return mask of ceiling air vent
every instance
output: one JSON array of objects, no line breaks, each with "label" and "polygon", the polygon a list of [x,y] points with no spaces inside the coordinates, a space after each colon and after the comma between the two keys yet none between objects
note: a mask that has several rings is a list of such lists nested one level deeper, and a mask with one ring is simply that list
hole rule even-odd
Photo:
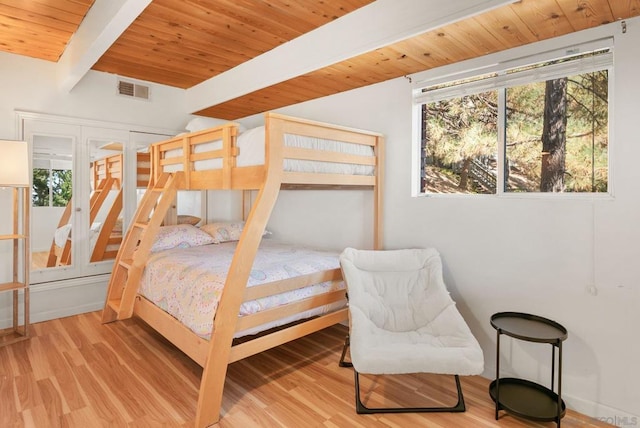
[{"label": "ceiling air vent", "polygon": [[118,94],[120,95],[149,100],[149,87],[142,85],[120,80],[118,83]]}]

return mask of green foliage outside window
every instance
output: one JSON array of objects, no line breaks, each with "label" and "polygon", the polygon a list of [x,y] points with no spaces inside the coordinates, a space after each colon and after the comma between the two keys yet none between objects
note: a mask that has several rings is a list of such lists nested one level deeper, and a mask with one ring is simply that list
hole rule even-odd
[{"label": "green foliage outside window", "polygon": [[52,170],[51,178],[52,200],[52,205],[55,207],[65,207],[71,199],[72,193],[72,170]]},{"label": "green foliage outside window", "polygon": [[49,206],[49,197],[50,193],[49,186],[49,169],[35,168],[33,170],[32,203],[34,207],[38,207]]},{"label": "green foliage outside window", "polygon": [[72,193],[72,171],[69,170],[34,168],[33,173],[32,202],[34,207],[45,207],[49,206],[58,207],[65,207],[71,199]]}]

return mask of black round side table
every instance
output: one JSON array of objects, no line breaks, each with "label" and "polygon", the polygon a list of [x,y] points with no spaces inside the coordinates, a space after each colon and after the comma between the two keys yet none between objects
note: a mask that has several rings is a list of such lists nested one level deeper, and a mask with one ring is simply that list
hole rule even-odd
[{"label": "black round side table", "polygon": [[[557,322],[539,316],[518,312],[502,312],[494,314],[491,318],[491,324],[497,331],[496,378],[489,386],[489,393],[496,405],[495,418],[499,419],[499,410],[504,410],[516,416],[538,421],[556,421],[558,428],[561,424],[561,419],[565,414],[566,406],[561,397],[562,359],[562,342],[568,338],[567,330]],[[527,380],[515,378],[500,378],[500,338],[502,334],[521,340],[532,342],[552,344],[552,359],[551,382],[550,388],[541,385]],[[558,359],[557,392],[554,392],[555,368],[556,359],[555,351],[558,347]]]}]

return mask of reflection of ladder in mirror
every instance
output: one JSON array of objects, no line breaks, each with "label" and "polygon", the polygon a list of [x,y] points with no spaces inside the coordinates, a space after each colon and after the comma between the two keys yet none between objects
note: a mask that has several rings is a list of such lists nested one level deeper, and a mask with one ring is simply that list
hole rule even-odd
[{"label": "reflection of ladder in mirror", "polygon": [[[70,219],[73,202],[73,198],[70,198],[66,207],[63,213],[59,222],[56,230],[67,225]],[[56,252],[57,247],[55,237],[53,237],[51,245],[47,262],[47,267],[54,267],[57,265],[58,255]],[[70,241],[68,236],[60,255],[60,259],[66,258],[68,259],[70,255]],[[65,256],[65,250],[67,250],[67,254]]]},{"label": "reflection of ladder in mirror", "polygon": [[96,262],[115,258],[117,250],[111,248],[117,244],[118,248],[122,240],[122,234],[120,233],[112,234],[119,216],[122,210],[123,202],[123,191],[121,186],[116,196],[112,203],[109,211],[100,230],[99,234],[92,252],[90,262]]},{"label": "reflection of ladder in mirror", "polygon": [[119,319],[125,319],[131,317],[140,279],[148,256],[159,228],[167,212],[174,203],[176,197],[178,185],[182,180],[183,172],[161,174],[155,183],[151,182],[138,207],[131,225],[128,229],[116,258],[109,284],[102,322],[109,322]]},{"label": "reflection of ladder in mirror", "polygon": [[[106,178],[100,182],[98,186],[91,196],[90,201],[90,220],[89,224],[92,225],[96,217],[114,184],[116,184],[116,179],[112,178]],[[64,246],[58,252],[55,237],[52,241],[47,262],[47,267],[51,267],[71,264],[71,250],[72,234],[69,230]],[[57,226],[58,229],[67,225],[71,217],[72,207],[72,199],[70,199]]]}]

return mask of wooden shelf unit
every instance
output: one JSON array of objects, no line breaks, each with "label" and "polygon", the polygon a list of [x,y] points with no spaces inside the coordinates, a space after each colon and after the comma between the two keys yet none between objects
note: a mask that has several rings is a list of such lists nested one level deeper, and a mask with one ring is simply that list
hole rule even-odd
[{"label": "wooden shelf unit", "polygon": [[[29,270],[30,266],[29,235],[29,214],[30,200],[28,187],[12,188],[13,196],[13,229],[11,234],[0,236],[0,241],[13,240],[12,251],[13,262],[12,271],[12,281],[0,284],[0,292],[9,291],[13,293],[12,299],[13,313],[12,326],[0,331],[0,346],[11,344],[29,337]],[[19,299],[20,289],[23,294],[23,320],[20,324]],[[22,252],[20,246],[20,241],[22,241]],[[20,218],[22,213],[22,222]]]}]

